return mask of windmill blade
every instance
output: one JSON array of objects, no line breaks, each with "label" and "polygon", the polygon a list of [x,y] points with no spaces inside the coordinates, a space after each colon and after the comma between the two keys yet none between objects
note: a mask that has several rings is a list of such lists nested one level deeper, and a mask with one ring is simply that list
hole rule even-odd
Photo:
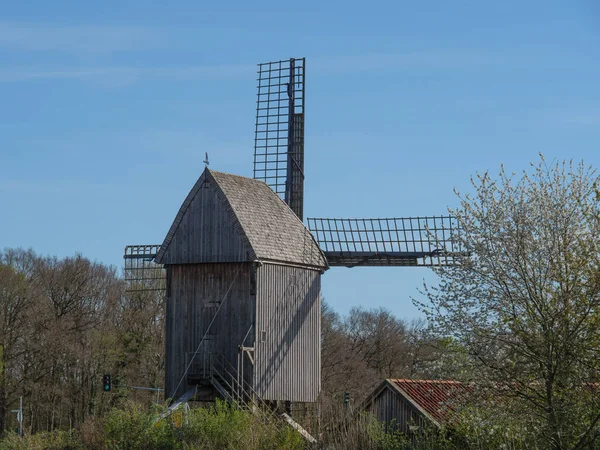
[{"label": "windmill blade", "polygon": [[460,230],[452,216],[431,216],[425,217],[358,219],[308,218],[308,227],[315,237],[326,256],[330,266],[431,266],[454,265],[459,257],[466,256],[456,239]]},{"label": "windmill blade", "polygon": [[154,259],[161,245],[131,245],[125,247],[124,256],[124,278],[126,285],[126,292],[166,291],[166,278],[165,271],[162,265],[154,263]]},{"label": "windmill blade", "polygon": [[304,156],[305,80],[305,58],[293,59],[258,64],[258,85],[254,156],[254,178],[265,181],[290,207],[299,218],[303,220]]}]

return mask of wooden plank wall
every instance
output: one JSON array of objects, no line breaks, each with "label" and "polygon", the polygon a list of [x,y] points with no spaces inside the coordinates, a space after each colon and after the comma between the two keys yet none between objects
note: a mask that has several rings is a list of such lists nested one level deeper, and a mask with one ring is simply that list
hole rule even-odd
[{"label": "wooden plank wall", "polygon": [[257,269],[257,294],[256,333],[254,377],[255,390],[264,400],[285,400],[303,402],[315,402],[320,391],[320,341],[321,319],[320,292],[320,272],[315,270],[272,264],[264,264]]},{"label": "wooden plank wall", "polygon": [[168,264],[234,262],[249,261],[248,255],[252,250],[247,243],[242,232],[226,202],[212,182],[205,180],[188,207],[180,222],[160,263]]},{"label": "wooden plank wall", "polygon": [[370,412],[375,415],[378,421],[385,422],[387,427],[391,427],[402,430],[404,432],[409,432],[409,425],[416,425],[420,427],[424,425],[424,416],[399,394],[386,387],[382,392],[373,399],[370,406]]},{"label": "wooden plank wall", "polygon": [[[226,263],[222,264],[191,264],[167,266],[166,348],[166,363],[165,392],[166,398],[176,398],[189,389],[185,379],[175,393],[176,388],[185,371],[186,361],[185,354],[196,350],[220,303],[231,285],[231,289],[224,302],[211,329],[211,342],[208,346],[216,352],[226,355],[233,366],[237,367],[238,346],[255,320],[255,298],[251,284],[252,263]],[[251,366],[245,372],[247,382],[251,382]],[[245,345],[251,345],[255,335],[252,331]]]}]

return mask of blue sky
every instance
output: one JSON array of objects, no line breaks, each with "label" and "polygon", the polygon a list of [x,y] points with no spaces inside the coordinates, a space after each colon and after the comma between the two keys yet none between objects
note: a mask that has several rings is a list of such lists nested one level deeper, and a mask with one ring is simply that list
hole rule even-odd
[{"label": "blue sky", "polygon": [[[354,217],[403,216],[442,214],[457,202],[452,190],[468,191],[470,176],[481,170],[497,171],[501,163],[516,171],[526,167],[541,152],[548,158],[583,160],[594,166],[600,166],[600,3],[595,0],[529,1],[314,2],[299,2],[41,2],[3,2],[0,25],[0,247],[33,247],[38,253],[65,256],[76,253],[122,267],[122,251],[126,244],[160,243],[186,195],[203,169],[204,152],[208,151],[213,169],[252,177],[256,63],[292,57],[307,57],[306,216]],[[342,314],[352,306],[387,307],[402,318],[420,316],[410,302],[424,278],[433,279],[428,270],[417,268],[334,268],[324,275],[323,296]]]}]

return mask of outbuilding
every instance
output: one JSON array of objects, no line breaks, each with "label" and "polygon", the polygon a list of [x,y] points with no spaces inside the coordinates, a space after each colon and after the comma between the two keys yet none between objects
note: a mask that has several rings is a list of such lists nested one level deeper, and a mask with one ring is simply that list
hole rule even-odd
[{"label": "outbuilding", "polygon": [[432,426],[439,428],[449,423],[453,415],[464,403],[470,391],[468,387],[461,382],[449,380],[421,380],[399,379],[385,379],[363,403],[363,408],[374,415],[378,421],[385,423],[387,429],[399,430],[408,434]]}]

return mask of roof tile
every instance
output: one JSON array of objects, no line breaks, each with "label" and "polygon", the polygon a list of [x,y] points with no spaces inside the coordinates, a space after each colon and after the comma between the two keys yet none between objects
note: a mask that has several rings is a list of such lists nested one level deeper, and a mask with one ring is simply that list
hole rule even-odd
[{"label": "roof tile", "polygon": [[388,380],[402,391],[409,400],[416,404],[435,420],[439,423],[447,423],[452,415],[457,409],[459,405],[467,396],[470,391],[469,387],[458,381],[442,380],[421,380],[399,379]]}]

